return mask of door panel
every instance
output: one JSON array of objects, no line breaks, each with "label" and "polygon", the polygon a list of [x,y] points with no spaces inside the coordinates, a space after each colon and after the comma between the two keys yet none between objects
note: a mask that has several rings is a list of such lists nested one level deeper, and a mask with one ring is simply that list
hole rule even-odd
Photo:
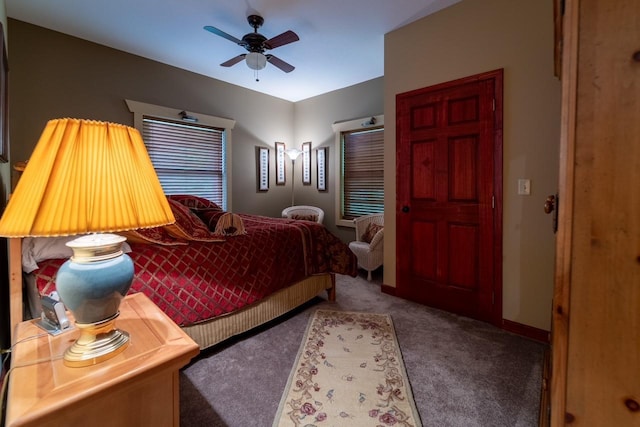
[{"label": "door panel", "polygon": [[463,288],[471,291],[475,290],[479,282],[477,261],[476,256],[479,250],[478,227],[472,224],[449,224],[448,241],[449,245],[448,259],[449,259],[447,276],[449,280],[449,286]]},{"label": "door panel", "polygon": [[449,195],[449,201],[466,202],[477,202],[478,198],[478,177],[476,173],[478,170],[478,138],[474,135],[464,135],[466,136],[451,138],[449,140],[449,151],[448,158],[450,163],[448,169]]},{"label": "door panel", "polygon": [[501,206],[496,206],[496,192],[502,187],[495,182],[501,179],[501,143],[497,143],[502,134],[497,128],[501,120],[495,117],[502,112],[495,109],[497,95],[501,100],[502,70],[478,76],[398,95],[397,100],[397,262],[397,291],[400,296],[443,309],[494,323],[501,321],[501,275],[495,272],[501,266],[501,226],[499,222]]},{"label": "door panel", "polygon": [[412,189],[412,197],[416,199],[431,200],[435,200],[436,194],[436,190],[435,186],[436,182],[434,165],[435,159],[435,139],[428,141],[419,141],[412,144],[412,176],[411,183],[413,184]]},{"label": "door panel", "polygon": [[410,235],[415,236],[420,236],[420,239],[415,239],[411,241],[412,254],[417,253],[422,254],[421,260],[414,260],[411,264],[413,268],[413,275],[420,277],[426,280],[435,280],[437,268],[436,259],[437,250],[436,235],[436,222],[417,221],[412,224],[413,231]]}]

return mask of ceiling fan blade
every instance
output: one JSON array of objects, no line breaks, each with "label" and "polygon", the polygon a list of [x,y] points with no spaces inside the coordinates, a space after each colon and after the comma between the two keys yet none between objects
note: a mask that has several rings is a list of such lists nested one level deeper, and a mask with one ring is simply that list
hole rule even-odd
[{"label": "ceiling fan blade", "polygon": [[267,59],[268,63],[269,62],[286,73],[292,72],[295,68],[295,67],[278,58],[273,55],[268,54],[270,55],[266,55]]},{"label": "ceiling fan blade", "polygon": [[277,47],[285,45],[299,40],[298,35],[294,32],[289,30],[264,42],[264,47],[267,49],[273,49]]},{"label": "ceiling fan blade", "polygon": [[243,60],[246,56],[246,54],[241,54],[237,56],[224,62],[221,64],[219,65],[226,67],[230,67]]},{"label": "ceiling fan blade", "polygon": [[212,33],[222,37],[235,43],[239,45],[244,46],[246,45],[246,42],[226,33],[226,32],[212,26],[205,26],[204,29]]}]

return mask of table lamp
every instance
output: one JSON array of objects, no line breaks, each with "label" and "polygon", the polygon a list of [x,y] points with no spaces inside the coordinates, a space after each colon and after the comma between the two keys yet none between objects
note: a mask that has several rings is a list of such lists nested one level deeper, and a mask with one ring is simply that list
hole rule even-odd
[{"label": "table lamp", "polygon": [[119,314],[120,302],[130,288],[134,272],[133,263],[130,257],[122,252],[121,245],[126,239],[110,232],[152,227],[173,223],[175,219],[158,179],[139,132],[135,129],[124,125],[89,120],[69,119],[57,119],[48,122],[0,219],[0,237],[46,237],[72,235],[82,236],[66,244],[73,249],[73,256],[58,270],[56,288],[63,303],[74,315],[80,336],[64,354],[64,364],[72,367],[92,365],[111,358],[123,351],[129,344],[129,333],[115,328],[115,320]]}]

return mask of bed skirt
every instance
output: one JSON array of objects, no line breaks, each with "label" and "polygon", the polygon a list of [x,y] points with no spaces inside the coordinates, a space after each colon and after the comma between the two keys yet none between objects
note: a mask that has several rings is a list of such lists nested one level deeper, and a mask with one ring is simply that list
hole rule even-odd
[{"label": "bed skirt", "polygon": [[331,273],[311,276],[293,285],[278,291],[268,297],[240,310],[193,325],[181,327],[199,346],[202,350],[221,342],[233,336],[240,334],[269,321],[295,308],[317,296],[324,290],[328,291],[330,300],[335,299],[335,276]]}]

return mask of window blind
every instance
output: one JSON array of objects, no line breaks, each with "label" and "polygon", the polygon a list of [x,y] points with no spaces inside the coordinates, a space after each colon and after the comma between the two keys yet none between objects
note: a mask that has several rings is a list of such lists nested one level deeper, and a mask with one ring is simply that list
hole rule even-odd
[{"label": "window blind", "polygon": [[362,131],[348,131],[342,133],[342,218],[349,220],[366,214],[384,212],[384,128],[375,128]]},{"label": "window blind", "polygon": [[174,121],[146,116],[143,119],[143,139],[165,194],[190,194],[205,198],[212,201],[226,210],[226,180],[224,130],[202,125]]}]

